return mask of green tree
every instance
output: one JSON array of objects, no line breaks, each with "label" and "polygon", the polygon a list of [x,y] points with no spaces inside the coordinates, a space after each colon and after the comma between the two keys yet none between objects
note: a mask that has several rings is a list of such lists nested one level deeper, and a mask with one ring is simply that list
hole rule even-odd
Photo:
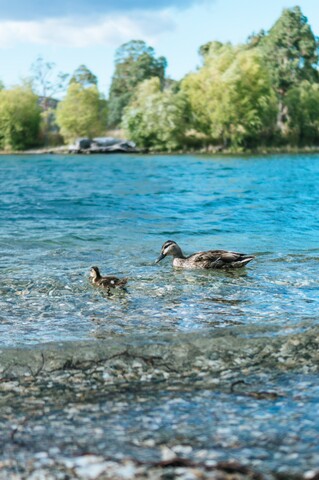
[{"label": "green tree", "polygon": [[[195,130],[206,136],[208,142],[213,138],[220,141],[223,136],[223,129],[222,125],[211,135],[212,125],[211,114],[223,116],[223,110],[224,106],[221,103],[226,92],[222,77],[234,60],[235,56],[235,51],[230,44],[222,44],[218,42],[212,42],[203,46],[199,50],[203,57],[204,66],[197,71],[186,76],[181,83],[181,89],[187,96],[191,105],[192,117],[192,123]],[[226,117],[225,121],[227,125]]]},{"label": "green tree", "polygon": [[194,129],[206,136],[206,143],[222,144],[223,146],[246,147],[253,147],[258,144],[263,143],[272,135],[276,114],[276,98],[271,86],[269,75],[263,63],[261,54],[256,50],[248,50],[244,48],[234,47],[230,44],[221,44],[217,42],[212,42],[209,47],[205,46],[204,51],[204,65],[198,72],[188,75],[182,82],[181,87],[189,99],[192,111],[192,118]]},{"label": "green tree", "polygon": [[97,78],[86,66],[82,64],[75,70],[70,80],[70,83],[77,83],[81,85],[86,88],[89,87],[99,84]]},{"label": "green tree", "polygon": [[289,122],[289,116],[288,105],[285,98],[289,89],[295,87],[302,81],[318,82],[318,40],[314,35],[306,17],[302,13],[299,6],[289,9],[284,9],[280,17],[267,34],[260,35],[258,44],[261,48],[264,54],[271,74],[272,82],[278,97],[278,110],[277,125],[279,130],[283,136],[287,135],[287,129]]},{"label": "green tree", "polygon": [[41,109],[41,134],[42,140],[45,145],[49,144],[57,135],[55,120],[55,109],[58,101],[53,98],[62,92],[66,90],[69,75],[58,71],[57,73],[55,63],[45,61],[40,55],[31,66],[31,80],[34,91],[39,95],[39,102]]},{"label": "green tree", "polygon": [[110,126],[117,126],[120,124],[123,110],[129,103],[134,94],[137,85],[147,79],[154,77],[158,77],[163,85],[165,75],[165,71],[167,63],[164,57],[155,58],[155,53],[153,48],[149,46],[143,41],[134,40],[120,46],[116,51],[115,58],[115,71],[112,79],[109,96],[109,117],[108,122]]},{"label": "green tree", "polygon": [[7,90],[0,90],[0,148],[10,150],[20,150],[32,147],[37,144],[40,125],[40,109],[37,96],[28,85],[23,85]]},{"label": "green tree", "polygon": [[287,92],[285,101],[289,111],[288,127],[289,135],[288,140],[290,144],[294,144],[300,146],[319,145],[319,84],[304,80],[298,85],[292,88]]},{"label": "green tree", "polygon": [[223,50],[224,44],[221,42],[217,41],[213,41],[211,42],[207,42],[207,43],[200,46],[198,50],[198,54],[199,54],[202,60],[203,64],[207,61],[206,60],[217,54],[222,48]]},{"label": "green tree", "polygon": [[183,148],[186,138],[186,132],[188,124],[189,114],[188,105],[185,96],[180,92],[174,93],[173,89],[169,88],[162,92],[160,80],[157,76],[151,79],[146,80],[138,86],[133,100],[124,111],[122,126],[128,137],[136,143],[141,148],[154,151],[171,151]]},{"label": "green tree", "polygon": [[102,133],[105,128],[107,116],[106,100],[101,95],[96,85],[85,88],[80,83],[70,83],[66,97],[58,104],[56,115],[56,121],[60,129],[62,134],[66,141],[73,141],[78,137],[93,137]]}]

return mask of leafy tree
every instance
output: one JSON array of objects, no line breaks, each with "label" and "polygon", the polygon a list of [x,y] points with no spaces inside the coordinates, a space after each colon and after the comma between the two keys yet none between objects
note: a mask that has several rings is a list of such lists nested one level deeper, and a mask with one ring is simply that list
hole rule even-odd
[{"label": "leafy tree", "polygon": [[288,140],[290,144],[294,144],[300,146],[307,146],[319,143],[319,84],[304,80],[299,85],[292,88],[287,92],[285,101],[289,111],[288,127],[289,135]]},{"label": "leafy tree", "polygon": [[79,137],[93,137],[102,133],[105,128],[107,116],[106,100],[101,95],[96,85],[91,86],[86,88],[82,85],[78,83],[70,83],[66,97],[58,104],[56,115],[56,121],[61,130],[61,133],[66,141],[72,141]]},{"label": "leafy tree", "polygon": [[248,48],[252,48],[260,46],[260,45],[264,38],[266,34],[265,30],[263,29],[257,33],[253,32],[248,38],[247,40],[247,44]]},{"label": "leafy tree", "polygon": [[46,62],[42,57],[38,57],[35,62],[31,66],[31,77],[32,85],[34,90],[39,96],[42,102],[44,109],[46,106],[46,102],[49,102],[50,98],[65,90],[67,83],[69,75],[64,73],[55,71],[55,64],[52,62]]},{"label": "leafy tree", "polygon": [[72,76],[70,80],[70,83],[77,83],[81,85],[86,88],[86,87],[90,87],[98,84],[98,82],[97,78],[86,66],[82,64],[75,71]]},{"label": "leafy tree", "polygon": [[61,72],[56,73],[55,64],[52,62],[46,62],[40,55],[31,66],[31,80],[34,90],[38,93],[41,110],[41,134],[43,138],[44,144],[48,144],[50,140],[50,133],[55,131],[55,110],[57,102],[53,97],[66,89],[68,79],[69,75]]},{"label": "leafy tree", "polygon": [[199,47],[198,52],[204,64],[206,60],[206,59],[210,58],[216,52],[220,51],[224,46],[225,45],[221,42],[217,41],[212,41],[202,45]]},{"label": "leafy tree", "polygon": [[271,73],[272,82],[278,97],[278,112],[277,125],[280,131],[283,135],[287,134],[288,119],[289,115],[288,106],[285,101],[285,97],[290,88],[297,86],[301,81],[318,82],[318,41],[314,35],[306,17],[302,13],[299,6],[289,9],[284,9],[281,16],[267,34],[260,35],[258,44],[261,47]]},{"label": "leafy tree", "polygon": [[182,148],[186,139],[186,131],[188,124],[189,113],[188,106],[185,96],[180,92],[176,93],[171,89],[161,90],[161,84],[158,76],[151,79],[146,80],[138,86],[134,98],[128,107],[124,111],[122,126],[127,135],[141,148],[149,150],[170,151]]},{"label": "leafy tree", "polygon": [[[235,51],[230,44],[223,45],[217,42],[212,42],[199,49],[203,56],[204,66],[195,73],[190,74],[182,81],[181,86],[182,91],[184,91],[188,98],[191,106],[192,114],[192,120],[194,129],[206,135],[207,139],[211,139],[211,115],[213,107],[215,114],[219,109],[219,105],[223,109],[220,102],[222,97],[226,92],[222,80],[222,76],[235,58]],[[219,140],[222,136],[222,132],[214,131]]]},{"label": "leafy tree", "polygon": [[109,120],[108,122],[110,126],[116,126],[120,124],[123,110],[129,103],[134,94],[137,85],[147,79],[154,77],[158,77],[162,86],[164,81],[165,71],[167,63],[164,57],[155,58],[155,53],[153,48],[147,45],[144,41],[134,40],[122,45],[116,50],[115,59],[115,70],[111,84],[109,98]]},{"label": "leafy tree", "polygon": [[250,50],[216,42],[212,42],[208,49],[205,49],[204,64],[198,72],[188,75],[182,82],[181,88],[187,96],[191,105],[193,125],[196,130],[206,135],[206,141],[227,146],[234,146],[251,147],[264,141],[271,136],[276,114],[276,101],[267,70],[263,64],[261,54],[256,50]]},{"label": "leafy tree", "polygon": [[0,90],[0,148],[5,149],[20,150],[29,148],[37,144],[40,124],[40,108],[38,104],[38,98],[29,85],[25,85],[6,90]]}]

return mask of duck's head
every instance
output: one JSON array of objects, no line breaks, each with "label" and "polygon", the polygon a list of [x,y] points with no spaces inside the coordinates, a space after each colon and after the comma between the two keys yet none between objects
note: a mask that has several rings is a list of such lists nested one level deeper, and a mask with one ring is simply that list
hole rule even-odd
[{"label": "duck's head", "polygon": [[174,257],[183,258],[182,250],[176,242],[171,240],[168,240],[163,244],[160,255],[157,259],[155,263],[159,263],[165,257],[170,255]]},{"label": "duck's head", "polygon": [[95,278],[99,277],[100,276],[100,272],[98,267],[96,266],[92,266],[90,270],[90,277]]}]

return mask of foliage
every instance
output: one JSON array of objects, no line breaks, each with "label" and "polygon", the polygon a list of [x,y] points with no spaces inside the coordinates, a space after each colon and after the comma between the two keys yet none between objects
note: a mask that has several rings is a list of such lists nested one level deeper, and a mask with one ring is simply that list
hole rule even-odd
[{"label": "foliage", "polygon": [[117,49],[115,57],[115,71],[112,79],[109,96],[109,118],[108,122],[110,126],[116,126],[120,124],[123,110],[129,103],[133,96],[137,85],[147,79],[154,77],[158,77],[163,85],[166,65],[167,63],[164,57],[155,58],[155,53],[153,48],[147,45],[144,41],[134,40],[124,44]]},{"label": "foliage", "polygon": [[26,149],[33,146],[37,143],[40,123],[40,109],[38,103],[38,98],[32,90],[30,86],[26,85],[0,91],[0,149],[17,150]]},{"label": "foliage", "polygon": [[71,78],[69,83],[77,83],[81,85],[85,88],[93,86],[98,84],[98,82],[97,78],[85,65],[81,64],[74,72]]},{"label": "foliage", "polygon": [[41,108],[41,139],[44,145],[52,144],[51,139],[56,135],[55,112],[57,102],[53,97],[65,90],[69,75],[61,72],[56,72],[54,62],[46,62],[42,57],[38,57],[31,67],[32,77],[31,75],[31,80],[33,88],[39,95],[39,104]]},{"label": "foliage", "polygon": [[198,52],[203,62],[204,64],[206,60],[207,59],[213,56],[215,51],[216,53],[219,51],[223,48],[223,43],[216,41],[212,41],[202,45],[199,47]]},{"label": "foliage", "polygon": [[276,114],[275,95],[271,88],[269,76],[258,51],[235,47],[229,44],[221,44],[214,41],[205,52],[204,65],[198,72],[188,75],[182,83],[182,89],[188,97],[193,114],[193,125],[196,131],[205,133],[208,141],[226,146],[236,146],[251,147],[264,141],[271,136]]},{"label": "foliage", "polygon": [[56,123],[56,108],[58,101],[46,110],[41,110],[41,119],[39,137],[40,142],[39,142],[41,146],[57,146],[63,144],[63,138],[59,131],[59,128]]},{"label": "foliage", "polygon": [[[55,64],[52,62],[46,62],[42,57],[38,57],[31,67],[32,76],[31,77],[33,89],[37,92],[39,96],[45,103],[45,99],[49,99],[53,97],[58,93],[65,90],[67,82],[69,75],[61,72],[56,73],[55,68]],[[47,105],[43,104],[44,108]]]},{"label": "foliage", "polygon": [[288,137],[289,144],[300,145],[319,145],[319,84],[305,80],[297,86],[289,90],[287,94],[286,101],[289,112],[289,139]]},{"label": "foliage", "polygon": [[291,87],[297,85],[301,80],[318,81],[318,75],[316,66],[318,63],[318,42],[311,29],[306,18],[302,13],[299,6],[291,9],[284,9],[281,16],[270,30],[268,34],[263,37],[260,43],[270,69],[273,82],[276,91],[284,95]]},{"label": "foliage", "polygon": [[134,99],[124,112],[122,126],[127,135],[141,148],[154,151],[158,150],[163,151],[167,150],[169,151],[176,150],[183,147],[188,121],[188,107],[185,96],[181,92],[176,93],[171,89],[161,90],[161,83],[159,77],[155,77],[141,83],[138,88]]},{"label": "foliage", "polygon": [[95,85],[85,88],[80,83],[70,83],[66,97],[58,104],[56,115],[56,121],[61,130],[61,133],[66,141],[72,141],[79,137],[93,137],[102,133],[105,128],[107,115],[106,102]]},{"label": "foliage", "polygon": [[273,86],[277,94],[278,104],[277,127],[282,140],[288,141],[291,137],[289,116],[290,114],[286,97],[287,94],[291,88],[295,88],[301,81],[318,82],[318,41],[312,31],[307,19],[302,13],[300,7],[296,7],[289,9],[284,9],[281,16],[267,34],[263,32],[259,37],[257,43],[263,53],[270,72]]}]

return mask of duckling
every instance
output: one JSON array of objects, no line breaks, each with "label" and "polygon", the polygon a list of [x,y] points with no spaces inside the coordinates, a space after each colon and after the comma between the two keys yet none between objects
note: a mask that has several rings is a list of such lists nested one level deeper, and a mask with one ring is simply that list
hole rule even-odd
[{"label": "duckling", "polygon": [[165,257],[169,255],[173,256],[173,266],[175,267],[191,269],[224,269],[241,268],[255,258],[253,255],[248,255],[241,253],[223,250],[212,250],[195,253],[189,256],[185,257],[179,245],[175,241],[169,240],[163,244],[160,255],[155,263],[160,262]]},{"label": "duckling", "polygon": [[92,284],[98,286],[102,287],[108,290],[108,291],[112,288],[123,288],[129,280],[125,278],[120,279],[114,276],[101,276],[99,269],[97,266],[93,266],[90,270],[90,276]]}]

